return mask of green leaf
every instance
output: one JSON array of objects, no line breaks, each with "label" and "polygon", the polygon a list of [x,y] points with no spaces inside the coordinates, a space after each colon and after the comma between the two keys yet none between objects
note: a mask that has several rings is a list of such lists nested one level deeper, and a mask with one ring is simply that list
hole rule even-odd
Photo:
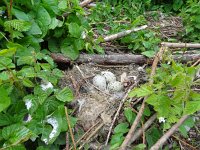
[{"label": "green leaf", "polygon": [[5,21],[4,24],[5,28],[7,29],[5,30],[11,32],[12,30],[13,29],[14,29],[21,32],[24,31],[28,31],[31,27],[32,24],[30,22],[21,20],[14,19],[14,20]]},{"label": "green leaf", "polygon": [[39,26],[36,22],[32,22],[32,25],[29,31],[28,30],[28,34],[34,35],[38,35],[42,34],[42,32]]},{"label": "green leaf", "polygon": [[142,97],[147,96],[153,93],[154,92],[152,88],[153,87],[151,87],[147,85],[141,85],[141,87],[140,88],[136,88],[132,90],[129,94],[129,97],[135,97],[133,96]]},{"label": "green leaf", "polygon": [[162,133],[160,130],[157,129],[159,128],[153,127],[152,128],[148,130],[145,134],[148,145],[148,149],[157,142],[157,140],[161,137]]},{"label": "green leaf", "polygon": [[33,67],[29,67],[27,68],[25,67],[21,69],[18,73],[18,75],[22,76],[23,77],[35,77],[36,75],[35,71]]},{"label": "green leaf", "polygon": [[12,48],[0,50],[0,56],[2,56],[9,57],[14,55],[16,51],[16,48],[14,47]]},{"label": "green leaf", "polygon": [[22,82],[25,87],[34,87],[34,83],[30,80],[28,78],[24,78]]},{"label": "green leaf", "polygon": [[10,77],[10,73],[8,71],[4,71],[0,73],[0,79],[3,80],[8,80]]},{"label": "green leaf", "polygon": [[184,122],[179,128],[180,133],[186,138],[187,138],[188,130],[192,128],[195,124],[195,119],[193,117],[189,117],[189,118],[184,121]]},{"label": "green leaf", "polygon": [[14,124],[3,128],[2,133],[3,138],[6,140],[7,140],[12,144],[20,143],[23,139],[23,141],[27,141],[30,138],[31,134],[30,130],[21,124]]},{"label": "green leaf", "polygon": [[68,8],[67,5],[68,5],[66,0],[61,0],[60,2],[59,0],[58,8],[63,11],[64,11]]},{"label": "green leaf", "polygon": [[76,38],[80,38],[81,36],[82,31],[83,31],[81,27],[76,23],[71,23],[68,25],[68,29],[71,36]]},{"label": "green leaf", "polygon": [[68,102],[72,101],[74,97],[73,98],[73,94],[71,90],[67,87],[66,87],[60,91],[56,93],[56,98],[61,101],[64,102]]},{"label": "green leaf", "polygon": [[17,19],[26,21],[30,21],[28,15],[22,11],[18,10],[19,9],[12,8],[12,11],[14,15],[15,15]]},{"label": "green leaf", "polygon": [[173,0],[173,9],[176,11],[180,9],[183,4],[183,1],[181,0]]},{"label": "green leaf", "polygon": [[58,39],[49,39],[48,42],[48,47],[50,51],[56,53],[60,52],[60,47]]},{"label": "green leaf", "polygon": [[142,42],[145,48],[149,49],[151,46],[152,45],[151,42],[147,41],[143,41],[145,42]]},{"label": "green leaf", "polygon": [[148,106],[146,106],[144,110],[144,113],[142,113],[146,116],[150,116],[151,114],[151,112]]},{"label": "green leaf", "polygon": [[34,64],[36,60],[35,60],[34,56],[22,56],[17,60],[17,64],[18,66],[27,64],[28,65],[33,65]]},{"label": "green leaf", "polygon": [[136,116],[136,114],[130,109],[132,108],[127,108],[124,110],[124,114],[129,123],[132,124]]},{"label": "green leaf", "polygon": [[0,112],[1,112],[7,108],[11,103],[11,100],[9,96],[8,97],[8,93],[7,90],[2,87],[0,87],[0,92],[1,90],[0,95]]},{"label": "green leaf", "polygon": [[44,37],[47,33],[49,28],[49,26],[51,22],[51,18],[49,14],[45,8],[41,6],[39,6],[37,12],[37,18],[36,20],[42,32],[42,36],[40,37]]},{"label": "green leaf", "polygon": [[75,48],[73,47],[75,46],[66,46],[66,45],[64,42],[61,46],[61,51],[64,55],[69,57],[70,59],[75,60],[77,59],[79,55],[79,51]]},{"label": "green leaf", "polygon": [[110,150],[114,150],[118,149],[124,140],[126,138],[123,137],[123,133],[116,133],[118,134],[114,134],[111,138],[110,144],[111,144]]},{"label": "green leaf", "polygon": [[15,68],[15,66],[12,62],[12,59],[4,57],[0,57],[0,70],[3,70],[9,68]]},{"label": "green leaf", "polygon": [[57,27],[61,27],[63,24],[63,22],[55,18],[52,18],[51,23],[49,26],[49,29],[55,29]]},{"label": "green leaf", "polygon": [[10,114],[6,113],[5,114],[1,113],[0,114],[0,126],[6,126],[12,124],[14,119]]},{"label": "green leaf", "polygon": [[186,104],[184,114],[189,114],[187,115],[191,114],[195,113],[195,112],[200,110],[200,101],[188,101]]},{"label": "green leaf", "polygon": [[150,58],[154,56],[155,55],[155,51],[144,51],[146,52],[142,52],[141,54]]},{"label": "green leaf", "polygon": [[133,147],[135,148],[132,149],[137,150],[145,150],[146,146],[145,144],[139,144]]},{"label": "green leaf", "polygon": [[129,124],[127,123],[122,123],[118,124],[114,129],[114,133],[116,134],[117,133],[123,133],[123,134],[128,132],[129,131],[128,126],[129,128]]}]

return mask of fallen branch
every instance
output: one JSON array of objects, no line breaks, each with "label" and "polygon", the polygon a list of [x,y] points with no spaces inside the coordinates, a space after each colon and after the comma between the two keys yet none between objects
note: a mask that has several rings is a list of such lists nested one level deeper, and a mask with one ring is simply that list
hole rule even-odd
[{"label": "fallen branch", "polygon": [[182,126],[182,123],[190,116],[187,115],[185,116],[184,116],[178,121],[180,122],[178,122],[171,127],[157,142],[152,146],[150,150],[158,150],[161,146],[162,148],[162,146],[168,139],[177,129],[181,124]]},{"label": "fallen branch", "polygon": [[149,26],[145,25],[140,27],[134,28],[130,30],[123,31],[112,35],[106,36],[104,39],[105,42],[111,41],[125,36],[133,32],[134,32],[145,29]]},{"label": "fallen branch", "polygon": [[[77,60],[73,61],[70,60],[70,58],[68,58],[61,54],[58,54],[52,53],[51,56],[55,62],[59,63],[63,63],[72,64],[73,62],[79,64],[89,63],[93,63],[103,65],[125,65],[133,63],[136,64],[151,64],[153,60],[142,55],[126,54],[109,55],[105,55],[87,54],[80,54],[79,58]],[[173,59],[180,62],[185,63],[191,61],[193,62],[198,60],[199,58],[200,60],[200,54],[183,54],[181,55],[173,55]]]},{"label": "fallen branch", "polygon": [[[138,123],[139,123],[144,111],[145,106],[145,102],[147,98],[148,97],[145,97],[138,113],[128,133],[120,148],[120,150],[125,150],[127,149],[127,145],[128,147],[131,143],[131,140],[137,127]],[[153,82],[153,77],[155,74],[158,62],[162,59],[162,55],[166,48],[167,47],[161,47],[160,50],[155,57],[154,62],[153,60],[152,68],[150,76],[150,81],[149,81],[151,85]]]},{"label": "fallen branch", "polygon": [[86,6],[94,0],[85,0],[81,2],[80,5],[81,7],[85,7]]},{"label": "fallen branch", "polygon": [[200,48],[200,44],[198,43],[175,43],[163,42],[162,41],[161,46],[175,48]]}]

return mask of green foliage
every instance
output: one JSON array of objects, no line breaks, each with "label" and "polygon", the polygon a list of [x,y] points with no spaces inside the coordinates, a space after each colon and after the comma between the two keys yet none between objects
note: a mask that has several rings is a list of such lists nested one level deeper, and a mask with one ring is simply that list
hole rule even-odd
[{"label": "green foliage", "polygon": [[194,79],[196,70],[195,67],[189,67],[176,63],[172,60],[172,65],[162,64],[160,68],[157,69],[157,73],[154,77],[154,83],[152,84],[147,83],[138,88],[133,89],[129,94],[130,97],[142,97],[149,96],[146,100],[147,103],[153,106],[154,110],[158,113],[158,118],[161,117],[166,118],[166,122],[164,124],[164,129],[165,129],[169,128],[172,123],[176,123],[181,117],[182,116],[188,114],[192,114],[200,110],[199,104],[200,102],[199,100],[200,94],[192,90],[192,87],[195,83]]},{"label": "green foliage", "polygon": [[188,4],[188,6],[182,11],[180,15],[182,16],[185,25],[186,31],[184,37],[186,41],[199,42],[200,40],[199,34],[200,28],[200,2],[195,1],[193,2]]}]

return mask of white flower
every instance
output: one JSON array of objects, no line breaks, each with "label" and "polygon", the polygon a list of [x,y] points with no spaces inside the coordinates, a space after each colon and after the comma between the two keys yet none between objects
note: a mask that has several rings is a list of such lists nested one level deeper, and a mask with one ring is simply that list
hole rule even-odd
[{"label": "white flower", "polygon": [[43,143],[48,144],[48,140],[46,138],[42,140],[45,142]]},{"label": "white flower", "polygon": [[41,84],[41,87],[43,91],[45,91],[50,88],[51,88],[52,90],[53,86],[51,82],[49,82],[45,84]]},{"label": "white flower", "polygon": [[32,119],[32,117],[29,113],[26,121],[25,120],[26,123],[31,121]]},{"label": "white flower", "polygon": [[161,122],[165,123],[165,118],[163,117],[159,117],[159,123],[163,123]]},{"label": "white flower", "polygon": [[29,99],[28,98],[25,102],[25,104],[28,111],[32,106],[32,101]]},{"label": "white flower", "polygon": [[86,32],[84,30],[81,34],[81,38],[84,39],[86,38]]},{"label": "white flower", "polygon": [[56,119],[54,118],[48,118],[47,120],[47,124],[48,122],[53,128],[53,129],[49,135],[49,140],[50,140],[55,137],[56,132],[57,134],[58,127],[58,123]]}]

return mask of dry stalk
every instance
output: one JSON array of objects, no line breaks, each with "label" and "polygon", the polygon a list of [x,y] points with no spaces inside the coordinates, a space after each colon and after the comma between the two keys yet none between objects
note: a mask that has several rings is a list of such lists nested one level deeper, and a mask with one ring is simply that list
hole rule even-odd
[{"label": "dry stalk", "polygon": [[181,124],[182,126],[182,123],[190,116],[186,115],[182,117],[179,121],[180,122],[178,122],[171,127],[157,142],[152,146],[150,150],[157,150],[161,147],[163,146],[163,145],[169,138],[177,129]]},{"label": "dry stalk", "polygon": [[70,120],[68,114],[67,107],[65,107],[65,113],[68,125],[70,133],[71,139],[73,144],[74,150],[76,150],[76,145],[73,134],[72,129],[70,124]]}]

